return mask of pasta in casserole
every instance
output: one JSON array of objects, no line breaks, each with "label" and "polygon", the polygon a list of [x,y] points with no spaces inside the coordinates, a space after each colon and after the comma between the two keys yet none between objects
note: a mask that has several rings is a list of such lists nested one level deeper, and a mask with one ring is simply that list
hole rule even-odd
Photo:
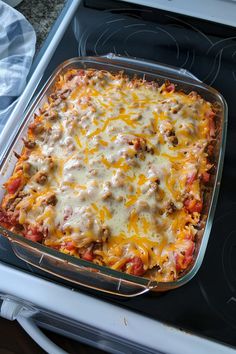
[{"label": "pasta in casserole", "polygon": [[137,78],[131,79],[123,74],[91,69],[84,70],[70,69],[58,79],[53,92],[35,116],[29,127],[23,150],[18,160],[13,174],[5,185],[6,193],[2,201],[0,212],[0,224],[9,229],[29,239],[73,256],[131,274],[161,281],[171,281],[177,279],[191,265],[198,231],[201,225],[204,208],[204,191],[211,178],[213,148],[211,144],[215,136],[215,115],[212,105],[194,92],[187,94],[176,89],[174,84],[167,82],[160,86],[156,83]]}]

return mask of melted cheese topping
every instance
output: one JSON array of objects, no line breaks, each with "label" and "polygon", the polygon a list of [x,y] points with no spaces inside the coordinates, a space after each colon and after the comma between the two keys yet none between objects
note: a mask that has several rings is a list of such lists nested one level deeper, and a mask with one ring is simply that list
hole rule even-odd
[{"label": "melted cheese topping", "polygon": [[[162,281],[173,280],[188,266],[186,259],[181,258],[190,252],[200,218],[200,211],[188,211],[184,206],[186,198],[197,201],[202,201],[202,192],[200,176],[209,169],[205,149],[209,141],[209,123],[206,113],[212,110],[210,103],[195,95],[188,95],[168,89],[168,83],[159,88],[153,83],[130,79],[120,74],[91,70],[84,71],[70,70],[57,82],[54,94],[50,96],[29,130],[28,138],[37,144],[23,160],[28,164],[27,181],[23,189],[24,197],[16,206],[19,216],[19,223],[26,228],[38,228],[44,237],[42,242],[46,245],[85,259],[86,250],[93,251],[93,262],[138,275],[144,274],[149,277]],[[137,271],[134,259],[140,259],[142,272]]]}]

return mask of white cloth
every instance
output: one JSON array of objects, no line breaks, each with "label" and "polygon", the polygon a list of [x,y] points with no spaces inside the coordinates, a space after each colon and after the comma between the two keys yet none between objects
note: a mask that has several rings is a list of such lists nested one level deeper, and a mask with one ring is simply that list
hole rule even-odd
[{"label": "white cloth", "polygon": [[36,36],[33,28],[23,15],[0,0],[0,133],[15,104],[17,99],[22,92],[26,84],[26,80],[30,69],[35,51]]}]

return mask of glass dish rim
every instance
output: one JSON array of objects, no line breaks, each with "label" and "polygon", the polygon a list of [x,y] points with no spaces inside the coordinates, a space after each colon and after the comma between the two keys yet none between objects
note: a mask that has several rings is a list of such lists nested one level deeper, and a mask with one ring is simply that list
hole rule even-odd
[{"label": "glass dish rim", "polygon": [[[144,285],[151,289],[164,287],[169,289],[178,287],[186,283],[193,278],[199,269],[202,263],[210,234],[218,197],[223,167],[224,154],[225,150],[227,129],[227,119],[228,113],[227,104],[223,96],[215,89],[198,80],[190,73],[187,70],[159,63],[137,58],[124,57],[110,53],[106,55],[98,56],[74,57],[62,62],[52,73],[31,103],[24,114],[21,122],[17,130],[16,136],[10,136],[11,143],[0,157],[0,171],[1,171],[9,154],[11,151],[12,145],[16,143],[21,131],[30,119],[30,118],[38,104],[45,96],[46,91],[51,87],[62,70],[68,67],[72,64],[87,62],[88,63],[111,65],[117,70],[128,69],[136,72],[139,70],[143,75],[150,74],[164,80],[173,79],[188,85],[193,85],[194,89],[199,87],[204,89],[216,96],[221,103],[223,111],[222,116],[223,121],[222,125],[221,142],[217,164],[217,170],[215,176],[215,182],[213,187],[209,209],[199,249],[196,257],[194,263],[187,273],[173,281],[169,282],[161,282],[147,278],[132,275],[114,270],[106,266],[101,266],[63,253],[35,242],[29,240],[20,235],[16,234],[1,226],[0,227],[0,232],[11,241],[21,241],[30,247],[37,248],[38,250],[78,267],[80,266],[89,269],[94,268],[102,274],[127,281],[136,284]],[[158,73],[156,68],[152,67],[150,68],[150,64],[163,70],[171,71],[163,76]],[[146,67],[144,72],[139,66]],[[131,66],[135,64],[139,69]],[[117,64],[116,61],[123,61]],[[176,72],[171,72],[172,69]]]}]

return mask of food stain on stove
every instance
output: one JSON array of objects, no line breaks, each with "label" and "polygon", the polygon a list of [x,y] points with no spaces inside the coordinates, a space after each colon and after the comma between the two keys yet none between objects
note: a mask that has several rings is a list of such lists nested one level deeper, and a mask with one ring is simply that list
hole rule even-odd
[{"label": "food stain on stove", "polygon": [[126,318],[124,316],[123,322],[124,320],[124,325],[127,326],[128,324],[128,322]]}]

